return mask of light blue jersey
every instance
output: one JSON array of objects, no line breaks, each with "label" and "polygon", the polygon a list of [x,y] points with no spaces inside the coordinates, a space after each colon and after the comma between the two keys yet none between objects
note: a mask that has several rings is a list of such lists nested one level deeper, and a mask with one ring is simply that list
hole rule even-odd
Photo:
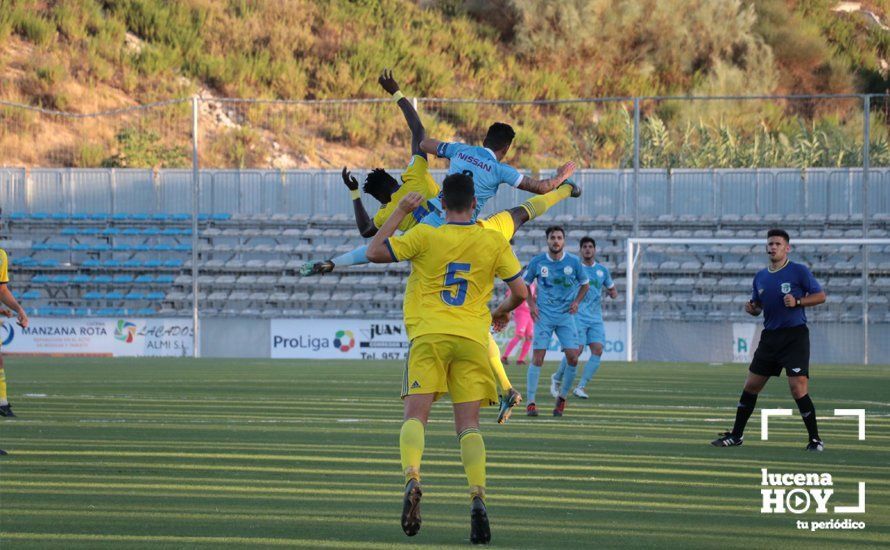
[{"label": "light blue jersey", "polygon": [[590,266],[582,264],[584,270],[589,280],[590,288],[581,305],[577,314],[579,322],[583,324],[590,324],[594,322],[602,322],[602,293],[604,289],[610,289],[615,286],[608,269],[600,263],[595,263]]},{"label": "light blue jersey", "polygon": [[534,257],[531,261],[524,276],[525,283],[530,284],[537,279],[537,296],[536,301],[539,312],[539,318],[535,325],[533,344],[533,349],[547,349],[553,332],[557,334],[560,343],[563,348],[574,348],[578,346],[578,341],[574,318],[568,311],[571,304],[577,296],[580,287],[589,282],[579,257],[564,252],[560,259],[552,260],[547,253]]},{"label": "light blue jersey", "polygon": [[[512,187],[517,187],[524,177],[513,167],[498,161],[493,151],[485,147],[473,146],[461,143],[451,143],[443,142],[438,145],[436,153],[439,158],[447,158],[450,162],[448,170],[449,175],[468,171],[473,174],[477,204],[473,217],[474,221],[487,201],[495,196],[501,184],[506,184]],[[433,199],[437,201],[435,205],[441,212],[441,202],[437,199]]]}]

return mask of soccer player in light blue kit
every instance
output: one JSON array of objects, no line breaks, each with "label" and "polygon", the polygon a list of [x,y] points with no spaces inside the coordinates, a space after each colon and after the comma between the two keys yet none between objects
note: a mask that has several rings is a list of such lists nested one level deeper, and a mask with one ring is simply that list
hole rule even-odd
[{"label": "soccer player in light blue kit", "polygon": [[[582,264],[590,282],[590,290],[586,295],[575,317],[576,325],[579,337],[579,358],[585,345],[589,346],[591,354],[584,368],[581,380],[572,393],[583,400],[589,397],[585,390],[587,384],[596,373],[599,367],[605,340],[605,333],[602,312],[602,292],[604,288],[612,299],[617,298],[617,290],[607,267],[596,262],[596,244],[593,238],[586,236],[580,240],[580,249]],[[571,384],[571,380],[562,381],[566,376],[567,362],[564,358],[558,370],[551,378],[551,395],[566,397]]]},{"label": "soccer player in light blue kit", "polygon": [[[565,230],[558,226],[552,226],[546,229],[548,252],[537,256],[531,260],[524,276],[525,283],[530,285],[537,279],[537,297],[531,296],[527,299],[531,316],[535,322],[533,342],[533,357],[527,373],[527,416],[538,416],[535,399],[541,367],[552,336],[555,331],[567,361],[566,374],[569,386],[574,378],[579,354],[579,343],[574,317],[590,288],[588,278],[579,258],[564,251]],[[564,396],[558,396],[553,416],[563,416],[566,400]]]}]

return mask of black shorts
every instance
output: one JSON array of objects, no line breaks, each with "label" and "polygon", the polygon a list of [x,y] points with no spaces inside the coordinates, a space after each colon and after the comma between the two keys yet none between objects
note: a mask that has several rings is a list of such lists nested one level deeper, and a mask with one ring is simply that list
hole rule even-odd
[{"label": "black shorts", "polygon": [[799,376],[808,376],[810,349],[809,332],[806,325],[801,325],[796,327],[762,331],[759,343],[749,368],[750,372],[767,377],[780,376],[784,368],[788,377]]}]

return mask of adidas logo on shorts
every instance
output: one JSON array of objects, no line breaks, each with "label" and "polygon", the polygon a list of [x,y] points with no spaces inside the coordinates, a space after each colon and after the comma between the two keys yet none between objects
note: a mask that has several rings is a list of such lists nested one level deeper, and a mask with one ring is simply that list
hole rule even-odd
[{"label": "adidas logo on shorts", "polygon": [[411,386],[411,389],[417,389],[421,387],[418,381],[415,380]]}]

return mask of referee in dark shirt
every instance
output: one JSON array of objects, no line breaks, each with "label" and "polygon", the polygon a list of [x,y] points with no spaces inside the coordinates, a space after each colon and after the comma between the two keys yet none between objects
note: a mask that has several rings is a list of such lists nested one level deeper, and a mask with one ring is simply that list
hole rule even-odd
[{"label": "referee in dark shirt", "polygon": [[788,232],[780,229],[772,229],[768,232],[767,250],[770,260],[769,267],[758,272],[754,277],[752,298],[745,306],[745,311],[753,316],[764,313],[764,329],[754,355],[740,400],[733,429],[712,442],[715,447],[726,447],[742,445],[744,428],[754,410],[757,397],[771,376],[780,376],[784,368],[791,392],[797,404],[808,432],[809,438],[806,451],[823,451],[823,444],[818,434],[815,408],[808,394],[810,343],[805,308],[825,303],[826,295],[808,268],[787,258],[790,248]]}]

